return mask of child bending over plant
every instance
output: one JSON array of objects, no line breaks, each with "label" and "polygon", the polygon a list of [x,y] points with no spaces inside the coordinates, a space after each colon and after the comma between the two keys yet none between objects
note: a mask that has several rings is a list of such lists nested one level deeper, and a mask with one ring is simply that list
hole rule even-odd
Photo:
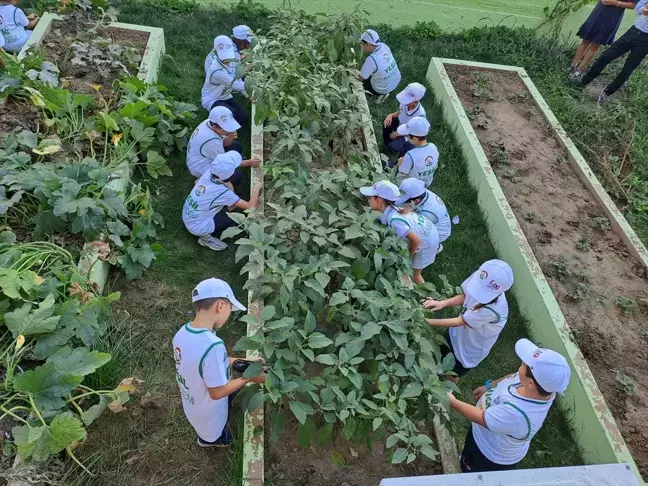
[{"label": "child bending over plant", "polygon": [[481,265],[479,269],[461,284],[463,293],[449,299],[438,301],[430,298],[423,301],[423,307],[435,311],[448,307],[461,306],[461,311],[459,317],[427,319],[428,324],[433,327],[449,328],[448,339],[449,346],[442,347],[442,356],[452,352],[455,357],[455,366],[453,371],[458,376],[448,378],[455,383],[463,376],[485,359],[506,324],[509,311],[505,293],[513,286],[513,273],[511,268],[506,262],[499,260],[490,260]]},{"label": "child bending over plant", "polygon": [[228,357],[224,342],[213,332],[224,326],[228,320],[233,309],[243,311],[247,309],[235,297],[231,287],[223,280],[212,278],[200,282],[193,290],[192,297],[195,307],[195,317],[193,321],[184,325],[173,337],[173,347],[176,366],[176,378],[181,394],[183,409],[186,416],[198,435],[197,444],[202,447],[227,447],[234,441],[228,424],[228,417],[232,397],[243,387],[250,382],[262,384],[267,376],[264,371],[252,378],[232,378],[231,367],[236,359]]},{"label": "child bending over plant", "polygon": [[412,259],[413,273],[413,281],[417,284],[423,284],[422,270],[434,263],[439,247],[439,234],[433,223],[422,215],[411,212],[405,213],[395,205],[395,201],[400,197],[400,191],[396,185],[388,181],[378,181],[372,186],[360,188],[360,193],[368,198],[370,209],[383,213],[381,220],[385,225],[393,229],[399,237],[408,241],[409,247],[409,253]]},{"label": "child bending over plant", "polygon": [[433,181],[434,174],[438,166],[439,153],[437,147],[426,140],[430,129],[430,124],[425,118],[419,117],[414,117],[405,124],[398,127],[397,133],[402,136],[409,136],[410,141],[414,148],[410,150],[402,157],[398,161],[398,174],[399,180],[410,177],[416,178],[424,182],[425,187],[429,187]]},{"label": "child bending over plant", "polygon": [[398,111],[388,114],[384,121],[383,138],[385,147],[391,151],[399,154],[399,156],[403,156],[407,152],[415,147],[406,137],[401,135],[397,132],[397,128],[401,125],[408,123],[414,117],[426,118],[426,113],[420,101],[423,97],[426,91],[425,87],[418,83],[410,83],[405,89],[396,95],[396,98],[399,103],[399,107]]},{"label": "child bending over plant", "polygon": [[26,16],[24,12],[16,6],[20,3],[20,0],[0,0],[0,33],[4,39],[4,49],[10,52],[16,53],[20,51],[31,35],[31,31],[35,28],[39,21],[39,17],[35,15]]},{"label": "child bending over plant", "polygon": [[[437,229],[441,243],[447,240],[450,236],[452,228],[452,223],[445,205],[441,198],[431,191],[427,190],[423,181],[415,178],[407,178],[401,183],[399,188],[402,194],[396,201],[399,206],[406,203],[410,204],[411,209],[416,213],[422,215],[431,221]],[[443,245],[440,245],[439,252],[443,250]]]},{"label": "child bending over plant", "polygon": [[224,230],[236,224],[228,215],[228,211],[236,208],[244,210],[256,207],[261,188],[260,184],[254,185],[250,201],[241,200],[233,191],[230,182],[234,175],[236,170],[242,164],[242,156],[237,152],[232,151],[217,156],[211,165],[210,170],[205,172],[196,183],[184,204],[182,216],[185,226],[189,232],[198,237],[199,244],[215,251],[227,250],[228,245],[219,239]]}]

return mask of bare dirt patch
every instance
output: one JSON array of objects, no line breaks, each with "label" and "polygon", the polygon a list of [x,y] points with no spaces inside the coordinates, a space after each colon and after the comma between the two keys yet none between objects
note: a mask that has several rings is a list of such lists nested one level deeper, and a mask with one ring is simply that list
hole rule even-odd
[{"label": "bare dirt patch", "polygon": [[[516,73],[446,65],[449,75],[503,190],[535,254],[601,390],[644,477],[648,477],[648,347],[646,339],[648,284],[643,266],[630,254],[621,239],[612,231],[602,209],[568,162],[567,155],[540,111],[531,98],[525,85]],[[617,370],[631,379],[635,387],[619,383]]]},{"label": "bare dirt patch", "polygon": [[38,123],[40,116],[39,109],[29,102],[20,102],[11,100],[4,104],[0,104],[0,138],[4,138],[6,134],[14,131],[19,132],[25,130],[29,130],[33,132],[38,132]]}]

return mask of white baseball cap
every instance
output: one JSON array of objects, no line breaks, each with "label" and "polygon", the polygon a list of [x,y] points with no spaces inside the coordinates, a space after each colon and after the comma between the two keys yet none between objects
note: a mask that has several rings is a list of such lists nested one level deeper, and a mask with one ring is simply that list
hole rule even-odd
[{"label": "white baseball cap", "polygon": [[360,188],[360,193],[365,196],[369,197],[372,196],[376,196],[392,202],[395,202],[400,195],[400,191],[396,185],[390,182],[385,180],[381,180],[370,186]]},{"label": "white baseball cap", "polygon": [[209,121],[217,124],[222,128],[228,132],[235,132],[241,127],[239,123],[235,120],[231,110],[226,107],[222,106],[218,106],[211,109],[209,115]]},{"label": "white baseball cap", "polygon": [[232,31],[233,37],[239,40],[243,40],[251,42],[253,38],[253,32],[250,27],[244,25],[235,26]]},{"label": "white baseball cap", "polygon": [[213,298],[227,298],[233,306],[238,310],[245,311],[246,307],[235,298],[232,290],[228,283],[220,279],[214,278],[210,278],[200,282],[192,291],[192,302],[196,302],[201,300]]},{"label": "white baseball cap", "polygon": [[395,200],[396,204],[400,205],[411,199],[419,197],[424,195],[426,191],[426,187],[424,182],[416,178],[407,178],[402,181],[399,187],[400,191],[403,194]]},{"label": "white baseball cap", "polygon": [[521,339],[516,342],[515,349],[516,353],[520,358],[531,370],[535,381],[547,392],[556,392],[562,394],[567,388],[570,380],[571,370],[566,360],[561,354],[549,349],[540,348],[528,339]]},{"label": "white baseball cap", "polygon": [[397,130],[398,134],[403,136],[410,135],[421,137],[427,136],[429,132],[430,128],[430,123],[423,117],[418,116],[412,118],[405,124],[400,125]]},{"label": "white baseball cap", "polygon": [[375,30],[371,29],[366,29],[362,34],[360,38],[361,41],[364,41],[368,43],[373,45],[377,45],[380,41],[379,35],[378,34]]},{"label": "white baseball cap", "polygon": [[235,59],[235,54],[233,45],[231,40],[228,36],[224,35],[218,35],[214,40],[214,50],[218,58],[222,61]]},{"label": "white baseball cap", "polygon": [[406,88],[396,95],[397,101],[402,105],[406,105],[414,102],[419,101],[425,96],[426,88],[422,84],[414,82],[407,85]]},{"label": "white baseball cap", "polygon": [[219,180],[224,181],[228,179],[234,175],[235,171],[242,163],[242,157],[240,153],[233,150],[222,154],[217,155],[213,162],[211,162],[210,167],[211,173],[219,179]]},{"label": "white baseball cap", "polygon": [[512,269],[507,263],[501,260],[495,259],[486,262],[472,275],[465,288],[465,292],[480,303],[486,304],[492,301],[501,294],[509,290],[512,286],[514,281]]}]

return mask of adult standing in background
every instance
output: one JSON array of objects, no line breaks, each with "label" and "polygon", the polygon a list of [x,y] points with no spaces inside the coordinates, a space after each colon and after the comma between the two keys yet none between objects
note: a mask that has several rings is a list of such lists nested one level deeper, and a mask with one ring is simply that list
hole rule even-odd
[{"label": "adult standing in background", "polygon": [[614,42],[616,34],[621,24],[626,9],[634,9],[638,0],[621,1],[619,0],[599,0],[597,4],[586,21],[580,28],[576,35],[582,39],[582,41],[570,65],[571,74],[577,78],[583,74],[598,52],[601,45],[609,46]]},{"label": "adult standing in background", "polygon": [[609,48],[604,52],[584,76],[578,85],[582,88],[586,86],[599,76],[608,64],[629,52],[628,56],[623,67],[615,79],[607,85],[598,100],[604,101],[624,84],[648,54],[648,0],[640,0],[635,9],[638,17],[633,26]]},{"label": "adult standing in background", "polygon": [[360,78],[363,82],[363,88],[368,92],[374,95],[381,96],[383,100],[397,87],[401,80],[401,75],[395,59],[390,49],[386,44],[381,42],[378,34],[375,30],[367,29],[361,36],[360,40],[362,44],[363,52],[368,55],[360,71]]}]

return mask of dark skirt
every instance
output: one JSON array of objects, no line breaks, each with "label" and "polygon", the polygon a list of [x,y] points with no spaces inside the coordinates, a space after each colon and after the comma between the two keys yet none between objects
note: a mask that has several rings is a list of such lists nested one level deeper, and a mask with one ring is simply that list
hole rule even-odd
[{"label": "dark skirt", "polygon": [[585,40],[602,45],[611,45],[614,41],[617,32],[622,21],[625,9],[613,6],[605,6],[599,1],[587,19],[577,32],[577,36]]}]

